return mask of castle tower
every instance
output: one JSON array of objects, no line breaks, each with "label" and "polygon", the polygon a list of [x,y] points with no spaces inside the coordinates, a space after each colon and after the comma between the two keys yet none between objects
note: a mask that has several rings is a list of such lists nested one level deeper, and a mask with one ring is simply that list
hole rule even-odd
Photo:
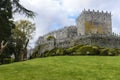
[{"label": "castle tower", "polygon": [[111,17],[111,13],[105,12],[101,11],[103,12],[96,11],[92,10],[94,11],[87,10],[89,11],[83,10],[85,11],[82,11],[81,15],[78,17],[76,21],[77,25],[78,35],[92,34],[90,33],[95,34],[111,34],[112,32],[112,26]]}]

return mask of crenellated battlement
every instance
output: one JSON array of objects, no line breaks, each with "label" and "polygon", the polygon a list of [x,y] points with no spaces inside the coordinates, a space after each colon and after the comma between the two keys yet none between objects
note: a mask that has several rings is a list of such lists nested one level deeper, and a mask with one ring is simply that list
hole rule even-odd
[{"label": "crenellated battlement", "polygon": [[102,9],[102,11],[96,10],[98,11],[87,9],[89,10],[85,10],[85,8],[81,13],[81,14],[84,13],[85,15],[85,13],[89,14],[93,13],[91,14],[103,14],[111,16],[111,12],[105,11],[105,13]]}]

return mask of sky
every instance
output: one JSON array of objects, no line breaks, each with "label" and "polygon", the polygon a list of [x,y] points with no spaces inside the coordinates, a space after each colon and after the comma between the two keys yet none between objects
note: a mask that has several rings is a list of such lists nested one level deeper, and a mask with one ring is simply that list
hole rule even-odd
[{"label": "sky", "polygon": [[[38,38],[38,37],[43,35],[51,31],[53,31],[66,26],[72,25],[76,25],[76,19],[84,9],[89,10],[87,9],[98,11],[96,10],[107,12],[105,11],[111,12],[112,16],[112,28],[113,32],[118,33],[120,33],[120,29],[119,31],[120,25],[120,0],[20,0],[20,3],[25,7],[35,12],[36,13],[36,17],[33,19],[28,19],[29,20],[36,24],[36,29],[34,37],[30,44],[33,46],[35,42]],[[26,19],[27,19],[25,16],[16,14],[15,13],[14,18],[15,20]]]}]

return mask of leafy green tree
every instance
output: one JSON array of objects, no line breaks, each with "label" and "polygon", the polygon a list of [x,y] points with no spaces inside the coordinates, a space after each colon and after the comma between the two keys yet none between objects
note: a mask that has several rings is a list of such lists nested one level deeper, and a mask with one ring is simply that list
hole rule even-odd
[{"label": "leafy green tree", "polygon": [[12,32],[11,34],[11,30],[15,28],[15,25],[13,20],[13,16],[15,13],[19,13],[28,17],[33,18],[35,15],[35,13],[30,10],[26,9],[25,7],[20,4],[20,0],[0,0],[0,41],[1,43],[4,39],[5,42],[9,42],[8,43],[6,47],[2,52],[0,56],[0,57],[4,58],[8,56],[8,53],[13,53],[14,52],[12,39],[11,36]]},{"label": "leafy green tree", "polygon": [[18,61],[22,59],[26,58],[27,52],[27,48],[29,41],[29,39],[31,39],[34,33],[35,29],[35,24],[34,24],[31,22],[27,20],[20,20],[15,22],[16,26],[15,29],[12,30],[13,35],[12,36],[14,40],[15,44],[15,55],[14,53],[16,61]]}]

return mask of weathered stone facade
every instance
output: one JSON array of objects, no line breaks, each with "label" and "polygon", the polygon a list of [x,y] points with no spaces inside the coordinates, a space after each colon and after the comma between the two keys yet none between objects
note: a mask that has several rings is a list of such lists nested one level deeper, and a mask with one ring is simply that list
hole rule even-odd
[{"label": "weathered stone facade", "polygon": [[102,10],[102,12],[97,11],[96,13],[93,9],[93,11],[88,10],[87,12],[85,9],[77,19],[76,21],[77,25],[78,35],[82,35],[94,33],[93,34],[99,33],[100,34],[111,34],[112,32],[112,26],[111,17],[111,13],[105,12],[105,14]]},{"label": "weathered stone facade", "polygon": [[[75,45],[84,44],[91,45],[95,45],[103,47],[116,48],[120,48],[120,36],[118,35],[113,34],[112,31],[112,30],[111,13],[105,12],[107,13],[96,11],[98,12],[87,10],[89,11],[84,10],[81,14],[76,20],[77,25],[75,26],[71,26],[65,27],[61,29],[51,32],[43,36],[39,37],[39,38],[38,42],[40,46],[40,50],[39,52],[40,54],[46,51],[46,50],[50,50],[56,47],[63,48],[67,48]],[[47,37],[49,36],[53,36],[54,38],[48,40]]]},{"label": "weathered stone facade", "polygon": [[77,36],[77,30],[76,26],[67,26],[63,28],[49,33],[45,35],[44,34],[44,38],[48,37],[49,36],[53,36],[57,39],[63,39],[75,36]]}]

